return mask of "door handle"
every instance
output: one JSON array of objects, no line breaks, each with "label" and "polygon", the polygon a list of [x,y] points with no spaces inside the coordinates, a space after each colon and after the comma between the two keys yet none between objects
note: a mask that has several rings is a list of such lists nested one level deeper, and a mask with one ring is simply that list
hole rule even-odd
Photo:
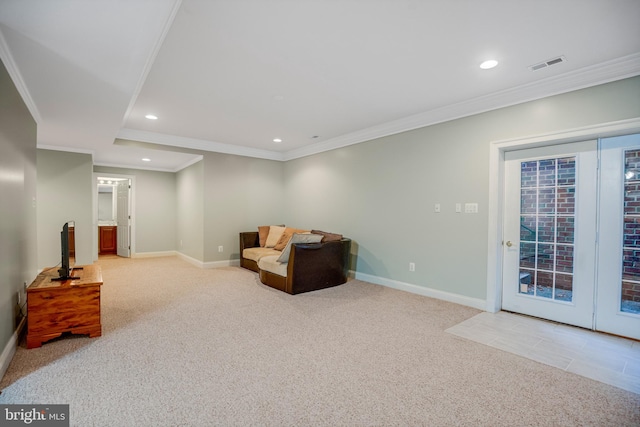
[{"label": "door handle", "polygon": [[513,245],[514,244],[510,241],[507,241],[506,244],[507,247],[512,247]]}]

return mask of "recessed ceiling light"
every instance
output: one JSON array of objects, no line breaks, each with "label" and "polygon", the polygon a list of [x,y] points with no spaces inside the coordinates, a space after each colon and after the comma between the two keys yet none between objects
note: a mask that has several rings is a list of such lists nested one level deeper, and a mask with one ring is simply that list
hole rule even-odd
[{"label": "recessed ceiling light", "polygon": [[157,120],[158,118],[158,117],[152,114],[148,114],[144,117],[150,120]]},{"label": "recessed ceiling light", "polygon": [[152,160],[149,158],[142,158],[141,160],[146,162],[150,162]]},{"label": "recessed ceiling light", "polygon": [[487,60],[481,63],[480,66],[481,69],[490,69],[496,67],[498,64],[498,62],[499,61],[491,59],[493,60]]},{"label": "recessed ceiling light", "polygon": [[282,139],[280,138],[275,138],[274,137],[273,142],[278,143],[282,142]]}]

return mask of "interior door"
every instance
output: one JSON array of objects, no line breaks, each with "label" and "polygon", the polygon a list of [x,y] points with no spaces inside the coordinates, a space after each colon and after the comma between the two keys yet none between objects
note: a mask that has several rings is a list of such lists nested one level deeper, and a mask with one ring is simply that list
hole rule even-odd
[{"label": "interior door", "polygon": [[118,181],[117,190],[117,256],[130,257],[130,179],[125,179],[127,180]]},{"label": "interior door", "polygon": [[597,172],[597,140],[515,151],[505,153],[505,205],[502,309],[588,328],[593,328],[593,312],[595,277],[596,206]]},{"label": "interior door", "polygon": [[640,135],[629,135],[601,140],[601,171],[599,217],[598,284],[596,311],[596,329],[615,334],[640,339]]}]

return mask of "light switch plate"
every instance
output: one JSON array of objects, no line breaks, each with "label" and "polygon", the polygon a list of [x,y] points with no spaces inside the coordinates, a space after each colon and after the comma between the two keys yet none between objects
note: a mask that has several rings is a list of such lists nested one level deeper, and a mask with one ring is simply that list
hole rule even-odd
[{"label": "light switch plate", "polygon": [[478,203],[465,203],[465,213],[478,213]]}]

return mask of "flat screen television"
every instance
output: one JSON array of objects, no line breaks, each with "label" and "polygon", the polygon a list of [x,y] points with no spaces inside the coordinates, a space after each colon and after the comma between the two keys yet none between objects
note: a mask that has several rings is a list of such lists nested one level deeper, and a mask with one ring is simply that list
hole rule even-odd
[{"label": "flat screen television", "polygon": [[63,226],[61,233],[61,266],[58,270],[59,277],[51,279],[53,280],[61,281],[78,279],[80,277],[74,277],[72,273],[75,267],[75,221],[68,221]]}]

